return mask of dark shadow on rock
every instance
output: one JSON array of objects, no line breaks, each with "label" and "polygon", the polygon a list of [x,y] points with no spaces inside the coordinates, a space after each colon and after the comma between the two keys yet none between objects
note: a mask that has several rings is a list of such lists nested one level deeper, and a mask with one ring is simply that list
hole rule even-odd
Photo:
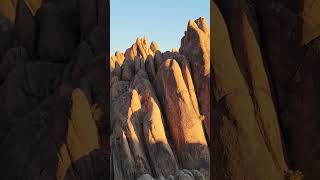
[{"label": "dark shadow on rock", "polygon": [[1,162],[0,166],[2,170],[0,175],[4,179],[19,179],[23,178],[40,179],[47,179],[40,177],[44,176],[50,179],[55,177],[55,168],[58,158],[56,155],[60,146],[65,140],[67,126],[69,103],[67,102],[67,98],[54,94],[48,98],[37,108],[36,108],[11,128],[9,132],[1,143]]},{"label": "dark shadow on rock", "polygon": [[41,6],[37,12],[35,17],[38,25],[38,35],[37,48],[37,52],[40,58],[49,61],[64,61],[69,60],[71,56],[76,47],[79,42],[79,32],[77,20],[77,16],[71,13],[65,13],[53,3],[48,3]]},{"label": "dark shadow on rock", "polygon": [[[304,29],[305,23],[314,23],[305,16],[311,7],[304,7],[305,4],[316,2],[297,0],[272,0],[250,1],[239,1],[235,2],[231,0],[225,1],[215,0],[220,8],[228,26],[231,40],[238,38],[239,30],[231,25],[231,19],[237,19],[241,3],[247,3],[252,7],[246,10],[254,15],[256,18],[249,23],[257,23],[254,25],[258,29],[256,34],[262,54],[272,92],[273,99],[277,112],[282,134],[282,139],[286,162],[290,169],[303,171],[304,179],[311,180],[320,178],[320,174],[318,170],[320,166],[319,159],[320,152],[319,129],[320,125],[318,120],[320,116],[317,109],[320,103],[318,90],[319,78],[318,79],[319,65],[318,60],[320,56],[319,49],[319,37],[314,39],[304,44]],[[219,158],[219,154],[223,153],[222,147],[214,152],[213,156]],[[218,129],[218,123],[213,120]],[[235,54],[241,54],[241,52],[235,52]],[[223,158],[217,161],[223,162]],[[247,82],[251,79],[247,77]],[[219,173],[221,169],[215,171]],[[230,11],[230,7],[234,8]],[[212,129],[213,132],[217,129]],[[216,140],[219,145],[218,139]]]},{"label": "dark shadow on rock", "polygon": [[89,154],[82,157],[78,160],[72,163],[72,166],[69,167],[65,176],[64,180],[83,180],[81,179],[90,180],[102,180],[109,179],[110,175],[110,171],[109,173],[107,166],[108,168],[110,164],[110,152],[105,151],[101,150],[94,150],[89,153]]},{"label": "dark shadow on rock", "polygon": [[2,59],[5,54],[6,54],[7,50],[13,46],[13,26],[14,26],[10,21],[9,19],[5,17],[0,13],[0,49],[0,64],[2,61]]},{"label": "dark shadow on rock", "polygon": [[[91,106],[90,110],[98,129],[100,149],[94,151],[73,163],[84,176],[87,169],[81,169],[83,161],[91,161],[93,171],[97,173],[93,179],[100,177],[105,179],[109,177],[109,164],[104,161],[109,158],[110,147],[109,143],[110,127],[107,114],[109,110],[108,91],[107,87],[109,74],[105,58],[109,56],[106,31],[107,27],[102,27],[102,21],[110,17],[97,17],[101,21],[95,20],[93,26],[90,18],[86,21],[88,30],[86,41],[77,49],[81,52],[76,52],[82,31],[79,24],[79,15],[77,11],[78,6],[75,1],[48,0],[44,2],[35,17],[31,17],[23,1],[19,1],[16,24],[13,32],[13,25],[9,24],[1,15],[0,20],[0,127],[0,160],[0,179],[31,179],[52,180],[56,179],[57,169],[59,161],[59,150],[67,141],[68,122],[70,118],[71,93],[75,88],[79,88],[83,91]],[[108,13],[109,9],[95,7],[97,10],[89,9],[87,15],[91,13],[96,17],[97,11],[101,13]],[[17,47],[10,49],[14,45],[21,45],[25,48]],[[86,12],[84,0],[82,9]],[[104,1],[98,4],[110,4]]]}]

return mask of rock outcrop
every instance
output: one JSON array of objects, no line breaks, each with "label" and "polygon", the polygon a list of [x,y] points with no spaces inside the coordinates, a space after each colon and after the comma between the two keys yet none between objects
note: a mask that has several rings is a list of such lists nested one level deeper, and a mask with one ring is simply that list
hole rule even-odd
[{"label": "rock outcrop", "polygon": [[213,57],[211,60],[213,65],[213,88],[214,100],[213,111],[214,117],[211,122],[213,126],[212,142],[214,147],[211,156],[216,157],[211,165],[214,169],[213,176],[217,179],[301,179],[312,180],[320,178],[319,149],[319,114],[317,110],[319,103],[318,83],[319,57],[319,37],[320,33],[319,24],[319,1],[307,0],[301,1],[273,0],[251,1],[247,0],[233,1],[229,0],[225,1],[213,0],[210,5],[214,8],[211,14],[211,20],[215,26],[211,26],[211,37]]},{"label": "rock outcrop", "polygon": [[108,170],[110,157],[108,126],[107,119],[107,83],[106,59],[108,55],[106,22],[109,2],[104,0],[84,1],[79,0],[71,1],[50,0],[46,1],[36,0],[13,0],[11,1],[1,1],[0,6],[0,125],[0,177],[5,180],[14,179],[70,180],[81,179],[108,179],[110,174]]},{"label": "rock outcrop", "polygon": [[[259,53],[251,63],[251,55],[260,52],[255,41],[251,42],[243,38],[241,43],[246,46],[237,47],[244,53],[251,48],[252,51],[247,52],[247,56],[237,56],[234,46],[231,44],[227,26],[218,8],[214,5],[216,11],[213,15],[213,20],[218,25],[212,28],[214,34],[213,41],[215,52],[212,61],[214,69],[214,86],[215,104],[213,124],[213,146],[218,148],[212,148],[214,157],[219,157],[218,161],[211,164],[214,168],[213,177],[220,179],[226,176],[225,172],[228,171],[227,178],[234,179],[283,179],[284,175],[283,172],[286,168],[283,156],[280,132],[279,130],[278,121],[272,101],[270,90],[263,67],[261,66],[262,60],[259,56]],[[252,32],[251,27],[238,27],[243,29],[245,38],[252,36]],[[244,72],[249,73],[244,75],[240,65],[241,62],[246,69]],[[244,13],[242,21],[246,22],[246,16]],[[254,76],[250,76],[253,71],[257,71]],[[249,157],[243,156],[244,152],[251,156]],[[251,77],[249,81],[244,78]],[[247,84],[254,82],[258,84]],[[246,24],[241,22],[241,26]],[[240,16],[231,16],[238,18]],[[254,68],[250,67],[254,64]]]},{"label": "rock outcrop", "polygon": [[111,121],[112,133],[111,140],[112,162],[112,179],[188,179],[192,180],[201,179],[210,179],[209,167],[210,159],[208,142],[210,105],[210,32],[203,17],[189,22],[185,36],[182,40],[180,50],[161,52],[157,44],[153,42],[149,45],[146,38],[138,38],[134,44],[123,53],[117,52],[110,58],[111,92]]}]

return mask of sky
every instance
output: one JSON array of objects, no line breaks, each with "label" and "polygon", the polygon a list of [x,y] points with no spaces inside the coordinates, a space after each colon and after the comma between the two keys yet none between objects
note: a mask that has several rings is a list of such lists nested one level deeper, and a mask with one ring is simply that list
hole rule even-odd
[{"label": "sky", "polygon": [[210,24],[210,0],[129,0],[110,0],[110,55],[112,55],[118,50],[123,52],[135,42],[136,38],[145,36],[150,44],[153,40],[157,43],[161,51],[171,50],[173,48],[180,48],[180,41],[184,34],[189,20],[191,19],[195,20],[199,17],[204,17],[208,25]]}]

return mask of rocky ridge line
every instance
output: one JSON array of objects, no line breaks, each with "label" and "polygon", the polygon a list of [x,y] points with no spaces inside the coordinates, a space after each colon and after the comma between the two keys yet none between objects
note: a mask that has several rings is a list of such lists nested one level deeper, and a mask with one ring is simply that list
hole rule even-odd
[{"label": "rocky ridge line", "polygon": [[210,76],[210,32],[203,17],[193,21],[189,21],[185,35],[182,39],[179,51],[171,51],[161,52],[155,42],[148,44],[146,38],[138,38],[134,44],[123,53],[117,52],[110,58],[111,88],[111,123],[112,133],[111,137],[112,165],[112,175],[114,179],[180,179],[209,179],[209,163],[210,159],[208,143],[209,131],[209,114],[210,104],[209,100]]}]

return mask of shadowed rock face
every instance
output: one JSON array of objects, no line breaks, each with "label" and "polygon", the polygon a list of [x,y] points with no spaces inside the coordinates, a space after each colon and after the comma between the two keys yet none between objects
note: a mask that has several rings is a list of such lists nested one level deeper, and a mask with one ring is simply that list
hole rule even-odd
[{"label": "shadowed rock face", "polygon": [[[202,17],[197,20],[189,22],[186,33],[181,43],[180,53],[176,51],[160,52],[159,48],[155,42],[148,44],[146,38],[139,38],[125,53],[117,52],[110,59],[111,89],[111,110],[112,134],[111,139],[113,178],[118,179],[195,179],[209,179],[209,152],[206,133],[210,105],[209,91],[210,83],[209,79],[210,63],[209,51],[210,37],[208,26]],[[199,104],[200,97],[202,98]]]},{"label": "shadowed rock face", "polygon": [[[319,40],[320,30],[319,1],[307,0],[273,0],[251,1],[246,0],[236,1],[229,0],[223,1],[215,0],[210,3],[214,10],[210,17],[215,26],[211,27],[213,47],[213,92],[215,96],[213,127],[213,145],[219,149],[213,149],[212,157],[219,157],[211,165],[214,169],[214,177],[218,179],[302,179],[311,180],[320,178],[319,149],[319,114],[317,110],[319,103],[318,86],[319,56]],[[250,154],[250,158],[244,155]]]},{"label": "shadowed rock face", "polygon": [[[20,1],[4,1],[0,3],[0,21],[0,138],[0,177],[4,180],[15,179],[68,180],[85,179],[89,180],[108,179],[110,174],[108,170],[110,157],[108,130],[106,115],[107,75],[104,61],[107,56],[107,46],[106,15],[109,10],[107,6],[109,1],[101,0],[85,1],[77,0],[71,1],[49,0],[24,0]],[[6,5],[9,12],[4,12],[2,3],[12,2]]]},{"label": "shadowed rock face", "polygon": [[[215,49],[214,57],[212,61],[214,69],[214,86],[213,90],[216,98],[216,107],[214,111],[215,116],[213,120],[213,146],[218,148],[213,148],[213,156],[218,158],[217,163],[215,160],[211,165],[214,169],[213,177],[217,179],[223,178],[232,179],[283,179],[284,176],[282,170],[284,162],[281,144],[277,144],[281,139],[268,131],[275,131],[279,134],[277,119],[275,115],[273,104],[267,104],[266,99],[263,105],[269,107],[261,110],[268,110],[268,113],[274,113],[274,115],[266,120],[260,119],[260,115],[261,111],[256,111],[260,104],[254,104],[255,99],[259,94],[255,95],[250,93],[251,89],[241,71],[239,64],[238,58],[233,52],[227,27],[219,10],[214,4],[214,8],[217,13],[213,15],[213,21],[218,24],[213,29],[214,36],[213,43]],[[268,84],[261,84],[259,88],[259,92],[264,92],[260,98],[271,99],[269,87],[262,88]],[[264,123],[270,123],[275,121],[266,129]],[[243,154],[250,154],[250,159]],[[258,70],[257,66],[251,70]],[[260,78],[267,75],[259,75]],[[260,59],[255,59],[256,63]],[[276,151],[280,149],[280,153]],[[247,44],[247,41],[242,42]],[[251,60],[247,58],[244,60]]]}]

